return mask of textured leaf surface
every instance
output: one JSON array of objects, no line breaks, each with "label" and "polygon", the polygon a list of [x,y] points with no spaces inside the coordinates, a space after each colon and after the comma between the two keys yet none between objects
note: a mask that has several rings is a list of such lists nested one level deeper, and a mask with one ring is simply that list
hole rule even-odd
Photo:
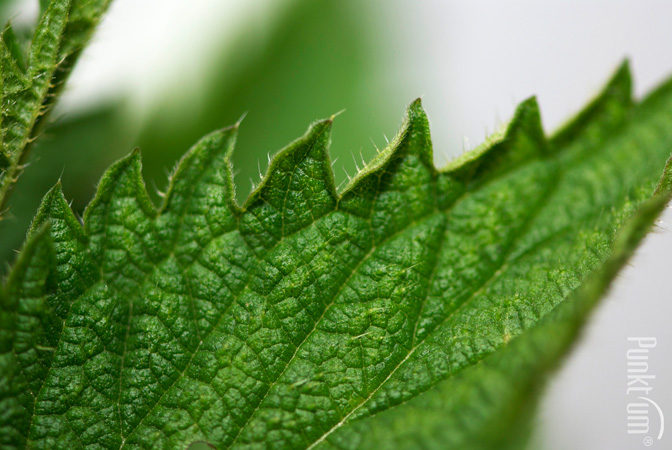
[{"label": "textured leaf surface", "polygon": [[506,131],[438,172],[434,167],[427,119],[418,100],[411,105],[399,136],[339,194],[335,189],[327,150],[332,119],[318,122],[274,158],[263,181],[241,208],[234,202],[230,158],[238,125],[204,137],[179,163],[162,206],[156,211],[145,190],[137,151],[110,167],[80,225],[57,186],[45,196],[24,249],[3,289],[0,337],[0,438],[7,445],[53,448],[69,446],[180,448],[201,440],[222,448],[388,448],[392,447],[499,448],[520,442],[522,425],[547,372],[559,362],[592,307],[665,205],[670,195],[670,171],[655,190],[672,146],[672,87],[666,84],[638,106],[631,102],[629,73],[624,65],[598,98],[550,140],[545,137],[534,98],[521,104]]},{"label": "textured leaf surface", "polygon": [[0,214],[4,207],[11,188],[22,171],[27,152],[39,129],[80,53],[108,5],[110,0],[40,0],[41,11],[39,20],[26,55],[10,24],[6,26],[0,38],[0,96],[2,107],[0,127]]}]

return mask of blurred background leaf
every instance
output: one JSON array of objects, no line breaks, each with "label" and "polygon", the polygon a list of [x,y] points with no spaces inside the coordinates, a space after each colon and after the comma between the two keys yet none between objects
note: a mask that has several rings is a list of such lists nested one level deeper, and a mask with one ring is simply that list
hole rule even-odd
[{"label": "blurred background leaf", "polygon": [[[149,179],[159,180],[183,152],[201,136],[212,130],[236,122],[243,112],[247,114],[240,131],[234,162],[237,172],[238,198],[242,201],[250,190],[251,181],[259,181],[259,161],[263,170],[267,162],[267,153],[272,153],[303,133],[309,123],[345,109],[334,128],[332,153],[351,175],[355,169],[351,154],[368,158],[376,151],[370,139],[375,136],[382,140],[383,131],[393,131],[403,111],[391,111],[386,106],[386,94],[378,82],[381,78],[376,65],[377,34],[375,14],[359,1],[302,1],[294,3],[282,13],[270,31],[251,27],[234,41],[226,58],[214,59],[206,68],[203,83],[199,88],[201,96],[177,102],[169,95],[158,105],[145,123],[138,142],[144,154],[145,170]],[[336,181],[346,176],[341,169]],[[175,61],[175,72],[179,71],[179,61]]]},{"label": "blurred background leaf", "polygon": [[3,28],[8,22],[12,22],[15,34],[22,44],[26,44],[32,35],[33,29],[32,19],[28,21],[22,20],[17,20],[22,5],[19,0],[0,0],[0,24]]},{"label": "blurred background leaf", "polygon": [[7,219],[0,224],[0,253],[6,263],[14,260],[13,252],[19,248],[42,196],[61,176],[67,197],[72,200],[74,210],[80,214],[92,196],[97,180],[108,165],[137,146],[142,149],[145,176],[150,194],[158,201],[157,191],[166,187],[168,174],[182,154],[204,134],[235,122],[247,111],[247,116],[241,128],[234,158],[239,201],[243,200],[267,165],[267,157],[301,134],[312,121],[345,110],[334,129],[331,156],[339,161],[334,165],[337,184],[342,181],[375,153],[375,146],[385,146],[384,133],[393,134],[403,111],[388,107],[382,78],[381,52],[376,49],[382,45],[381,26],[374,11],[356,0],[324,1],[296,0],[287,4],[270,22],[262,21],[242,24],[240,33],[233,39],[221,39],[204,54],[196,79],[176,60],[171,68],[175,80],[149,108],[141,123],[136,123],[137,112],[129,111],[130,102],[123,98],[103,104],[95,104],[82,111],[62,113],[39,140],[31,155],[30,165],[16,186]]}]

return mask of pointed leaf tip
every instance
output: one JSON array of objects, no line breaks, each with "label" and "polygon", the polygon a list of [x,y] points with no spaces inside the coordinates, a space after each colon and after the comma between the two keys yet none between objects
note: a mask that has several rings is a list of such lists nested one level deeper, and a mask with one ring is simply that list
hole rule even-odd
[{"label": "pointed leaf tip", "polygon": [[60,201],[60,199],[67,204],[64,195],[62,188],[62,180],[59,178],[52,188],[48,190],[43,198],[42,202],[43,204],[47,203],[50,204],[56,201]]},{"label": "pointed leaf tip", "polygon": [[408,108],[409,111],[419,111],[424,112],[422,104],[422,99],[423,98],[419,97],[417,98],[411,102]]},{"label": "pointed leaf tip", "polygon": [[273,157],[265,175],[258,186],[249,196],[243,207],[244,212],[241,221],[241,230],[250,244],[257,250],[261,251],[271,246],[281,238],[305,226],[334,208],[337,201],[337,196],[328,153],[330,134],[333,120],[329,118],[312,123],[304,135],[287,146]]},{"label": "pointed leaf tip", "polygon": [[560,128],[550,139],[552,147],[559,150],[581,134],[590,133],[597,142],[625,121],[629,112],[634,106],[632,79],[629,63],[627,59],[622,62],[596,97],[571,120]]},{"label": "pointed leaf tip", "polygon": [[141,153],[139,148],[135,148],[130,154],[113,164],[104,174],[99,183],[95,197],[87,207],[84,214],[84,220],[88,227],[89,218],[93,210],[101,206],[109,203],[111,199],[125,197],[133,198],[138,201],[138,205],[147,216],[154,216],[156,211],[147,193],[142,174],[142,170]]},{"label": "pointed leaf tip", "polygon": [[480,183],[493,176],[532,159],[545,156],[549,154],[548,142],[543,129],[539,107],[536,97],[532,96],[521,102],[517,107],[512,118],[507,127],[503,137],[498,136],[479,147],[465,154],[449,164],[446,173],[463,183]]},{"label": "pointed leaf tip", "polygon": [[208,149],[217,154],[220,154],[226,158],[230,157],[234,149],[238,134],[240,122],[239,121],[230,126],[224,127],[214,131],[200,139],[185,155],[185,157],[194,152],[202,152]]},{"label": "pointed leaf tip", "polygon": [[541,153],[545,153],[547,148],[547,143],[543,128],[540,110],[536,96],[531,96],[520,103],[517,107],[513,118],[508,126],[505,139],[513,138],[516,133],[524,133],[538,144]]},{"label": "pointed leaf tip", "polygon": [[334,120],[337,115],[338,114],[334,114],[328,118],[322,119],[315,122],[311,124],[305,137],[314,136],[318,137],[323,133],[329,133],[333,125]]},{"label": "pointed leaf tip", "polygon": [[311,123],[304,135],[297,139],[275,154],[272,159],[265,175],[256,190],[251,194],[246,204],[249,204],[255,196],[255,193],[263,189],[266,184],[274,177],[276,172],[281,172],[286,164],[295,165],[299,163],[309,156],[319,161],[322,160],[328,165],[328,149],[331,129],[333,124],[333,118],[327,118]]},{"label": "pointed leaf tip", "polygon": [[212,198],[225,198],[233,207],[233,180],[230,157],[234,149],[238,131],[238,123],[215,131],[207,135],[197,142],[183,157],[177,165],[170,179],[169,185],[161,211],[176,214],[181,217],[189,203],[193,200],[197,191],[210,190],[210,193],[219,192],[217,196],[205,196]]},{"label": "pointed leaf tip", "polygon": [[406,152],[416,154],[427,167],[434,171],[433,156],[433,151],[428,117],[423,107],[421,98],[417,98],[408,106],[406,114],[405,125],[402,129],[401,134],[405,134],[404,138],[399,141],[396,138],[392,145],[396,154],[404,147]]},{"label": "pointed leaf tip", "polygon": [[629,60],[628,59],[624,59],[612,75],[607,83],[598,96],[597,101],[601,100],[604,101],[609,97],[623,108],[627,109],[631,107],[633,103],[633,86]]},{"label": "pointed leaf tip", "polygon": [[[34,232],[48,222],[52,228],[52,232],[59,234],[60,239],[71,240],[74,238],[84,241],[86,239],[81,224],[74,214],[63,192],[60,178],[51,189],[44,196],[29,231],[29,235],[36,233]],[[64,228],[68,229],[67,233]]]},{"label": "pointed leaf tip", "polygon": [[628,89],[623,89],[630,94],[632,85],[632,77],[630,63],[629,59],[625,58],[619,65],[612,77],[608,83],[608,86],[620,86]]},{"label": "pointed leaf tip", "polygon": [[342,193],[344,199],[343,204],[347,203],[353,198],[361,194],[360,189],[367,189],[372,180],[377,179],[380,171],[386,171],[390,164],[394,164],[408,155],[413,155],[421,161],[425,169],[432,173],[436,171],[433,162],[433,151],[428,119],[422,104],[421,98],[417,98],[408,105],[401,128],[385,149],[381,151],[371,160],[350,181]]},{"label": "pointed leaf tip", "polygon": [[421,98],[417,98],[412,102],[411,102],[407,108],[406,114],[408,122],[412,123],[417,121],[426,122],[428,121],[426,113],[423,107]]},{"label": "pointed leaf tip", "polygon": [[511,122],[512,123],[528,120],[537,120],[541,123],[540,116],[540,111],[538,103],[537,97],[533,95],[525,99],[517,105],[513,118]]},{"label": "pointed leaf tip", "polygon": [[69,207],[63,193],[61,181],[60,178],[51,189],[49,189],[42,199],[37,213],[30,228],[29,235],[36,231],[35,230],[54,217],[55,211],[59,210],[62,206]]},{"label": "pointed leaf tip", "polygon": [[[141,150],[136,147],[125,157],[122,158],[112,165],[105,173],[103,179],[109,174],[110,175],[119,176],[123,174],[131,174],[140,178],[141,178],[142,166],[142,159]],[[102,185],[104,180],[100,180]]]}]

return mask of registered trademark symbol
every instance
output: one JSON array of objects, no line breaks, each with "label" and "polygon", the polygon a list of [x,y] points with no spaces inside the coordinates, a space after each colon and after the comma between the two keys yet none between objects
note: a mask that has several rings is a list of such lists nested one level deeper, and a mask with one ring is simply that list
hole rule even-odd
[{"label": "registered trademark symbol", "polygon": [[654,443],[654,441],[652,437],[650,436],[645,436],[643,439],[643,445],[647,447],[649,447],[653,445]]}]

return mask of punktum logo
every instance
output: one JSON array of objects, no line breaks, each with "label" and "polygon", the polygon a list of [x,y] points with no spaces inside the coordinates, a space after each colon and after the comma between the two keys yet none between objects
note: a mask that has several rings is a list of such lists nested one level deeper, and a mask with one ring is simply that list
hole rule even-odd
[{"label": "punktum logo", "polygon": [[626,407],[627,419],[627,434],[632,435],[640,435],[644,446],[651,447],[663,438],[665,425],[663,410],[655,400],[653,395],[655,375],[650,373],[649,358],[651,351],[657,347],[657,339],[653,337],[628,337],[628,349],[626,354],[627,362],[627,383],[626,394],[629,400]]}]

